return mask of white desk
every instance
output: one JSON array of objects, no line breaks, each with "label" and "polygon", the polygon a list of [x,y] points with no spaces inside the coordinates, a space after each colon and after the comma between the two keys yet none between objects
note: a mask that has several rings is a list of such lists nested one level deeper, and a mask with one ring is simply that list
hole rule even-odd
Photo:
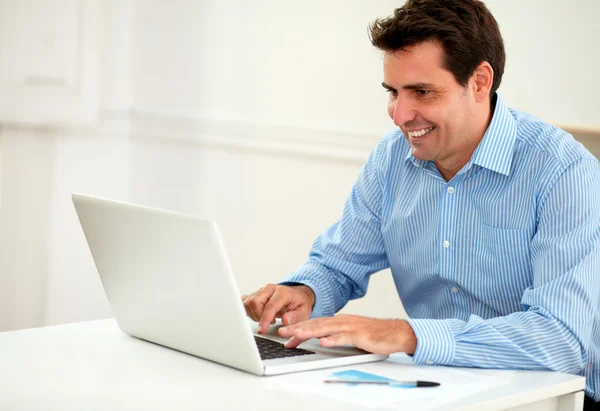
[{"label": "white desk", "polygon": [[[259,377],[127,336],[120,331],[113,320],[101,320],[67,325],[0,333],[0,410],[182,410],[205,409],[234,410],[365,410],[369,408],[323,396],[316,396],[283,390],[271,383],[275,377]],[[524,371],[511,372],[511,382],[487,391],[483,391],[444,405],[445,410],[493,410],[504,409],[527,410],[582,410],[584,378],[560,373]],[[471,372],[480,372],[483,379],[498,371],[468,369]],[[441,372],[445,367],[428,367],[428,372]],[[411,365],[397,365],[404,367],[415,367]]]}]

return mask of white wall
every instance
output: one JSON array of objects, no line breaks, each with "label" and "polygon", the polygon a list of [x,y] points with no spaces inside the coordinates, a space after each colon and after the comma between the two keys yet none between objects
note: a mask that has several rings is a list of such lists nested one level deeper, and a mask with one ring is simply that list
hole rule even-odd
[{"label": "white wall", "polygon": [[555,124],[600,130],[600,103],[597,96],[600,90],[600,48],[597,43],[600,36],[600,26],[596,17],[600,14],[600,2],[596,0],[487,0],[487,4],[499,23],[505,42],[507,61],[505,73],[500,91],[504,99],[514,106]]},{"label": "white wall", "polygon": [[[3,160],[0,164],[0,330],[109,317],[109,308],[68,196],[77,191],[212,217],[221,225],[241,291],[245,292],[280,279],[303,261],[315,236],[338,217],[348,191],[368,153],[391,124],[385,113],[386,95],[381,87],[381,56],[368,42],[366,26],[375,17],[388,15],[399,3],[395,1],[330,0],[326,1],[226,0],[128,1],[108,0],[98,3],[98,100],[101,122],[85,127],[50,127],[6,126],[0,130]],[[600,117],[596,97],[600,91],[598,80],[587,73],[600,72],[595,42],[600,35],[600,29],[592,23],[598,7],[596,1],[491,0],[490,5],[501,23],[509,56],[502,93],[512,106],[522,107],[550,121],[600,127]],[[387,271],[374,276],[367,298],[348,307],[350,312],[389,317],[404,315]],[[576,42],[577,34],[586,33],[588,41]],[[588,138],[589,145],[599,141],[593,136]]]},{"label": "white wall", "polygon": [[[329,129],[380,135],[390,124],[385,114],[380,53],[369,44],[366,26],[375,18],[387,15],[402,2],[386,0],[374,2],[338,0],[296,2],[276,0],[177,1],[168,3],[155,0],[138,3],[136,19],[137,46],[135,52],[135,107],[140,109],[264,124],[279,124],[317,129]],[[600,56],[596,42],[600,35],[597,17],[600,13],[600,3],[596,0],[489,0],[485,2],[494,13],[502,30],[507,50],[507,66],[500,91],[509,105],[528,111],[552,123],[600,129],[600,105],[597,98],[600,84]]]},{"label": "white wall", "polygon": [[214,1],[181,0],[168,3],[157,0],[139,2],[136,16],[135,85],[135,107],[140,109],[264,124],[276,124],[313,129],[322,129],[379,135],[390,127],[385,112],[385,96],[381,85],[381,57],[370,44],[367,35],[367,26],[374,16],[385,15],[399,2],[386,1],[372,2],[339,0],[294,2],[269,0],[247,1],[240,0]]}]

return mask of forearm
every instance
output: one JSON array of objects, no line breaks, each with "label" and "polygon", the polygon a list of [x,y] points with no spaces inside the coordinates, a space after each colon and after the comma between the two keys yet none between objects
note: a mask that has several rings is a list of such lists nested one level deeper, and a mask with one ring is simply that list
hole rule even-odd
[{"label": "forearm", "polygon": [[380,183],[381,161],[394,137],[392,135],[388,138],[384,138],[369,156],[349,194],[345,204],[341,219],[322,233],[313,244],[309,258],[296,272],[286,278],[285,282],[297,282],[305,284],[314,291],[316,298],[313,316],[331,316],[341,309],[351,299],[359,298],[365,295],[370,274],[389,267],[382,235],[380,219],[382,199],[382,191]]},{"label": "forearm", "polygon": [[476,316],[471,316],[468,321],[454,319],[442,320],[408,320],[417,337],[417,347],[413,360],[419,364],[429,364],[487,368],[550,370],[572,373],[579,373],[588,360],[584,349],[574,334],[563,323],[550,316],[544,309],[515,313],[508,316],[485,320]]}]

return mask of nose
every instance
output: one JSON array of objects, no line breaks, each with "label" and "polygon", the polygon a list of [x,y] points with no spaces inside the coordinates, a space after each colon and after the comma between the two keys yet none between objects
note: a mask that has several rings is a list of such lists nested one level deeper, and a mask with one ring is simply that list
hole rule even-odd
[{"label": "nose", "polygon": [[394,101],[390,102],[389,113],[395,125],[399,127],[411,121],[415,120],[418,114],[416,110],[411,106],[409,102],[401,101],[398,98]]}]

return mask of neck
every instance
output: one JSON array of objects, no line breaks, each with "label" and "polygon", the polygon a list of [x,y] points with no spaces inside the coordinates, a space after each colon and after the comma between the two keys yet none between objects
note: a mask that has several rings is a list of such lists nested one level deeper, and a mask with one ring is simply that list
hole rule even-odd
[{"label": "neck", "polygon": [[477,115],[475,122],[476,125],[472,131],[473,138],[467,140],[464,146],[458,151],[457,155],[435,162],[435,164],[443,178],[447,181],[449,181],[468,163],[477,147],[483,138],[492,119],[496,101],[495,97],[493,97],[488,105],[487,103],[478,117]]}]

